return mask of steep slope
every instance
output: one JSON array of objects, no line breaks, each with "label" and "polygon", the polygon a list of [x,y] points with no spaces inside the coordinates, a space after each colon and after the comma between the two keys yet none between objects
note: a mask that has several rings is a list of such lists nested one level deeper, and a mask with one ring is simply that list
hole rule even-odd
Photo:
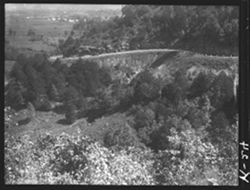
[{"label": "steep slope", "polygon": [[210,56],[184,51],[178,51],[180,52],[170,55],[164,55],[157,60],[151,64],[151,70],[155,77],[160,77],[166,79],[171,77],[176,71],[180,70],[184,72],[189,79],[193,79],[201,72],[207,72],[209,71],[217,75],[222,71],[223,71],[228,75],[234,78],[238,76],[238,66],[239,64],[238,57],[228,57],[214,56]]}]

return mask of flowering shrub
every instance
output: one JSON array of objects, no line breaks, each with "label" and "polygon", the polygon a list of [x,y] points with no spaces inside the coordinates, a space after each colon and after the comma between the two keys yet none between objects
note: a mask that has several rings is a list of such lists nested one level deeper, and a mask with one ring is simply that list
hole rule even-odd
[{"label": "flowering shrub", "polygon": [[101,184],[124,185],[150,185],[154,184],[153,177],[151,173],[153,161],[149,159],[141,159],[142,155],[150,154],[150,152],[144,151],[139,151],[135,153],[136,149],[131,147],[127,150],[122,150],[115,152],[111,152],[106,148],[100,148],[98,144],[96,143],[91,145],[91,153],[89,154],[91,162],[90,166],[91,172],[90,184]]},{"label": "flowering shrub", "polygon": [[149,150],[136,149],[132,147],[114,152],[102,146],[98,143],[93,141],[87,137],[79,136],[71,136],[64,134],[58,137],[54,137],[49,134],[40,136],[34,143],[29,136],[19,137],[18,138],[6,135],[5,140],[5,183],[8,184],[96,184],[139,185],[143,185],[154,184],[154,182],[151,170],[153,165],[152,154]]},{"label": "flowering shrub", "polygon": [[41,135],[35,140],[27,135],[20,137],[15,137],[5,134],[5,184],[89,184],[112,185],[208,185],[212,184],[216,185],[237,185],[237,171],[238,165],[237,152],[237,129],[237,125],[232,125],[228,133],[232,138],[226,139],[219,144],[211,142],[209,138],[203,138],[191,124],[186,120],[176,116],[160,124],[161,130],[155,138],[161,138],[162,142],[166,144],[165,148],[155,152],[145,146],[132,146],[128,144],[125,146],[115,145],[110,148],[105,147],[99,143],[92,140],[89,137],[80,135],[72,136],[65,134],[56,137],[48,133]]},{"label": "flowering shrub", "polygon": [[[156,179],[159,184],[170,185],[211,185],[209,184],[218,185],[237,185],[237,167],[234,166],[237,165],[237,155],[232,154],[232,158],[228,159],[228,157],[221,155],[220,151],[224,152],[222,149],[208,141],[206,141],[196,134],[194,129],[190,126],[186,125],[184,130],[179,132],[174,128],[170,128],[170,135],[167,136],[169,143],[169,148],[165,150],[160,151],[156,156],[155,169],[155,175]],[[227,166],[232,166],[232,168]],[[236,153],[238,152],[234,151]]]},{"label": "flowering shrub", "polygon": [[5,128],[8,128],[15,127],[19,124],[12,118],[15,117],[15,113],[14,110],[7,106],[7,107],[4,108],[4,112],[5,116],[4,115]]}]

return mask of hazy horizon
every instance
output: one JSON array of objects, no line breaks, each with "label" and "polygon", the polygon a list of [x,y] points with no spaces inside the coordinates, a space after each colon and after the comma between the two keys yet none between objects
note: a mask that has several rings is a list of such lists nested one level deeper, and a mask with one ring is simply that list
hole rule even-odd
[{"label": "hazy horizon", "polygon": [[115,10],[116,9],[121,9],[121,6],[123,5],[111,4],[62,4],[47,4],[39,3],[22,4],[12,3],[9,3],[5,4],[5,10],[8,11],[15,11],[22,10],[27,9],[25,10],[30,10],[35,9],[33,10],[42,9],[52,10],[59,9],[65,9],[63,10],[69,9],[73,9],[77,10],[81,9],[86,11],[93,10],[111,9]]}]

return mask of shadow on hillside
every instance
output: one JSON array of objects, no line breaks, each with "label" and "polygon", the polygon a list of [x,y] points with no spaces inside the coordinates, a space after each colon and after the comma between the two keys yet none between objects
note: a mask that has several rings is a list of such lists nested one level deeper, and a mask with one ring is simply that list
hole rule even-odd
[{"label": "shadow on hillside", "polygon": [[85,117],[86,117],[87,121],[90,123],[94,122],[97,119],[102,117],[106,117],[116,113],[123,113],[127,111],[129,109],[134,105],[138,104],[138,101],[135,101],[133,98],[132,100],[124,102],[122,102],[118,105],[114,107],[105,109],[106,108],[95,109],[89,110],[83,114],[81,114],[80,118]]},{"label": "shadow on hillside", "polygon": [[95,121],[97,119],[103,117],[103,116],[108,114],[107,110],[105,109],[91,109],[93,110],[89,110],[80,116],[80,118],[86,117],[88,122],[91,123]]},{"label": "shadow on hillside", "polygon": [[53,113],[54,112],[58,114],[64,114],[65,112],[65,107],[62,105],[58,106],[57,106],[53,109]]},{"label": "shadow on hillside", "polygon": [[178,55],[179,51],[171,51],[173,52],[168,52],[161,56],[161,57],[151,64],[150,68],[154,68],[158,67],[166,61],[170,59],[171,59],[177,55]]},{"label": "shadow on hillside", "polygon": [[64,125],[69,125],[68,121],[64,118],[59,120],[55,123],[59,124]]},{"label": "shadow on hillside", "polygon": [[18,122],[18,126],[20,126],[25,125],[31,122],[31,118],[28,117],[28,118],[23,119],[18,121],[17,124]]}]

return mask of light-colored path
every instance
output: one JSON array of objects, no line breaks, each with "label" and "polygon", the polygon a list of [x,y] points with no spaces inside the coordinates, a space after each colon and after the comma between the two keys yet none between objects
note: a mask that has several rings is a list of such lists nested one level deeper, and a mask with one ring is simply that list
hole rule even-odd
[{"label": "light-colored path", "polygon": [[[50,61],[54,61],[58,58],[66,61],[67,60],[76,60],[80,58],[83,59],[88,59],[105,58],[114,56],[129,55],[136,54],[153,53],[167,52],[174,51],[183,51],[185,50],[171,49],[139,49],[141,50],[136,50],[124,51],[120,52],[106,53],[98,55],[90,56],[91,55],[79,56],[65,57],[64,59],[62,55],[55,55],[50,57],[49,59]],[[215,57],[222,58],[237,58],[237,56],[219,56],[205,55],[207,56],[217,58]]]}]

